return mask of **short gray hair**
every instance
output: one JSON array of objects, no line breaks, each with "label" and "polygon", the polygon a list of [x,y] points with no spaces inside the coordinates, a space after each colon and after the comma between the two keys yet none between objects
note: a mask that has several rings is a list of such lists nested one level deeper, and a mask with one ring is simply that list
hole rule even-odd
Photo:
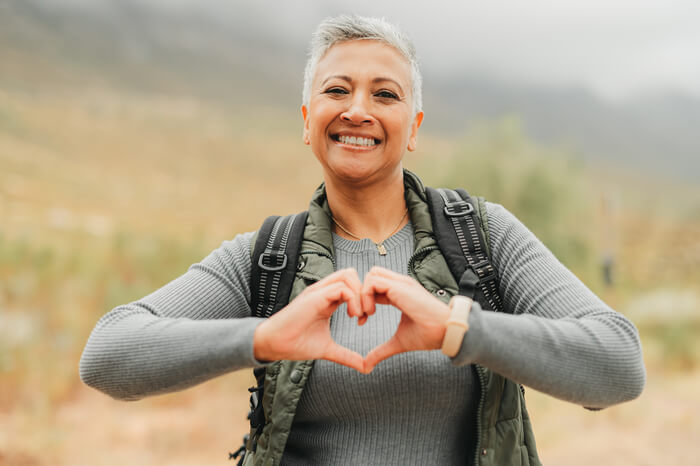
[{"label": "short gray hair", "polygon": [[365,17],[354,15],[342,15],[326,18],[321,22],[312,36],[309,52],[304,74],[303,104],[308,105],[310,100],[312,83],[318,63],[330,48],[337,43],[355,40],[374,40],[382,42],[396,49],[408,61],[411,71],[413,107],[414,114],[422,111],[422,78],[414,46],[408,37],[396,26],[381,18]]}]

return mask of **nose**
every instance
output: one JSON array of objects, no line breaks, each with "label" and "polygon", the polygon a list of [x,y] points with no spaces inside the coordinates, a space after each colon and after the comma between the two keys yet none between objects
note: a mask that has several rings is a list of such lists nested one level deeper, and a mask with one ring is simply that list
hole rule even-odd
[{"label": "nose", "polygon": [[345,122],[354,125],[372,124],[375,120],[370,111],[369,110],[369,105],[368,98],[359,93],[354,95],[348,108],[340,115],[340,119]]}]

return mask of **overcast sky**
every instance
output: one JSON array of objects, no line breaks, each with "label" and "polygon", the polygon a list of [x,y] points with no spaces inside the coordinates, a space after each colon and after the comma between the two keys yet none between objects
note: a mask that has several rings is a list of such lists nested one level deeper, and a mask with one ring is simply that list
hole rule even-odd
[{"label": "overcast sky", "polygon": [[[149,0],[172,8],[182,7],[213,11],[221,18],[247,16],[251,24],[259,24],[262,32],[272,30],[286,40],[305,44],[315,26],[325,16],[342,13],[382,16],[401,25],[414,40],[426,71],[469,71],[483,76],[538,85],[583,87],[606,99],[623,99],[650,92],[676,92],[700,97],[700,0],[589,0],[576,2],[557,0],[420,0],[311,0],[307,1],[175,0]],[[67,0],[80,3],[95,0]]]},{"label": "overcast sky", "polygon": [[700,97],[700,0],[589,0],[576,2],[556,0],[500,0],[466,1],[447,0],[397,1],[361,0],[337,2],[317,1],[311,2],[262,2],[269,7],[273,4],[286,5],[275,13],[268,12],[286,31],[299,31],[304,39],[323,15],[349,11],[360,14],[383,16],[402,25],[413,38],[425,66],[437,70],[468,69],[503,79],[520,80],[536,84],[581,85],[606,98],[623,98],[647,91],[679,91]]}]

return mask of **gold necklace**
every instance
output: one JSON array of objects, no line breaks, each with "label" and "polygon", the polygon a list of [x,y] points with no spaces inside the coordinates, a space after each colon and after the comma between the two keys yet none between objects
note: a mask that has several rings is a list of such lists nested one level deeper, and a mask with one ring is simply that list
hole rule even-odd
[{"label": "gold necklace", "polygon": [[[378,250],[378,252],[381,256],[385,256],[387,253],[384,242],[398,231],[400,227],[408,212],[408,207],[404,212],[399,222],[392,232],[388,236],[378,243],[375,244]],[[353,238],[357,240],[362,240],[362,239],[348,230],[341,224],[331,215],[332,221],[344,232]]]}]

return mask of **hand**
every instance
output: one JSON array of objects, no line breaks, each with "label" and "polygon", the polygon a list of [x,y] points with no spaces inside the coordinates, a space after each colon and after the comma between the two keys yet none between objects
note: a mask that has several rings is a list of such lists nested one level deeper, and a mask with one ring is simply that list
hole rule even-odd
[{"label": "hand", "polygon": [[373,267],[365,278],[361,293],[363,314],[360,318],[366,320],[367,316],[374,314],[376,303],[393,305],[403,313],[395,334],[391,338],[368,353],[364,362],[364,372],[369,373],[381,361],[399,353],[418,350],[432,350],[441,348],[446,329],[445,323],[450,313],[448,305],[433,296],[413,278],[379,267]]},{"label": "hand", "polygon": [[330,331],[330,318],[340,304],[346,301],[348,316],[358,318],[358,322],[361,326],[367,318],[363,311],[360,300],[360,293],[362,286],[356,271],[352,269],[344,269],[334,273],[307,288],[286,306],[260,324],[256,329],[254,335],[254,355],[256,359],[269,361],[286,359],[291,360],[326,359],[364,372],[364,360],[361,355],[342,346],[333,341]]}]

